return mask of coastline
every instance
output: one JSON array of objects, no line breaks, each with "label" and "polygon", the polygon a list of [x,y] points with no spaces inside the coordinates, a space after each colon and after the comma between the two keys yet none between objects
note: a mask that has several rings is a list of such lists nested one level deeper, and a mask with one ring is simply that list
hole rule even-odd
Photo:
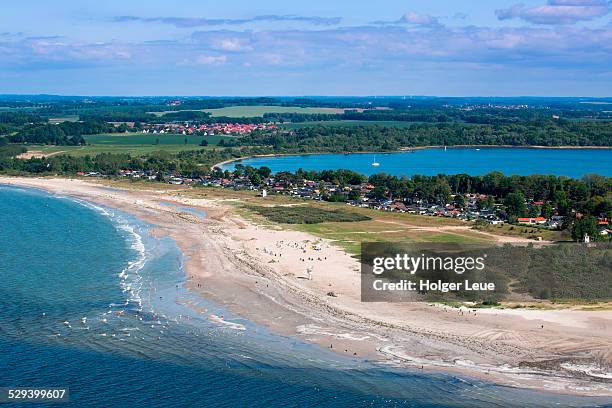
[{"label": "coastline", "polygon": [[231,163],[254,158],[293,156],[320,155],[326,155],[343,154],[347,155],[362,154],[387,154],[402,153],[412,151],[432,149],[440,149],[444,148],[453,149],[478,148],[480,149],[495,148],[522,149],[543,149],[566,150],[576,149],[583,150],[605,150],[612,149],[612,146],[543,146],[535,145],[531,146],[499,145],[455,145],[451,146],[437,145],[427,145],[429,146],[403,147],[397,150],[389,151],[374,151],[352,152],[314,152],[292,153],[275,153],[243,156],[236,158],[223,161],[212,165],[210,169],[212,170],[217,167],[220,168]]},{"label": "coastline", "polygon": [[[612,312],[541,311],[534,317],[531,311],[482,310],[468,318],[458,315],[456,309],[426,304],[362,304],[359,299],[359,278],[356,261],[331,243],[300,232],[265,228],[236,216],[227,204],[219,200],[185,197],[186,189],[126,190],[112,191],[100,184],[71,179],[0,178],[0,183],[39,188],[119,209],[156,226],[154,234],[173,238],[184,254],[189,287],[238,314],[281,334],[306,340],[342,354],[388,363],[473,376],[507,385],[576,394],[612,396],[608,381],[599,382],[583,374],[572,376],[569,370],[554,378],[555,370],[519,368],[521,361],[582,360],[585,347],[597,351],[603,360],[612,358],[611,330]],[[313,242],[319,242],[323,249],[316,255],[325,258],[315,269],[313,281],[303,280],[304,268],[299,260],[304,250],[310,253]],[[203,219],[174,207],[160,204],[163,200],[205,211],[207,216]],[[540,330],[541,321],[547,325],[547,331]],[[326,295],[332,289],[337,298]]]}]

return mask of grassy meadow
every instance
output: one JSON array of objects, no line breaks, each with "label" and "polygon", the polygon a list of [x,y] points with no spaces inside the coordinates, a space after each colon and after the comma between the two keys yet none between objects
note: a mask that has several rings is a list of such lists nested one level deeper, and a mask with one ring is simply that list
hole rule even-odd
[{"label": "grassy meadow", "polygon": [[[359,255],[361,243],[382,241],[389,242],[490,242],[490,237],[480,234],[471,228],[471,224],[452,219],[420,216],[401,213],[384,212],[371,209],[352,207],[342,203],[333,203],[317,201],[304,201],[300,199],[283,196],[269,196],[264,199],[251,192],[238,198],[235,191],[228,198],[228,203],[235,205],[238,213],[245,218],[257,223],[275,228],[292,229],[310,233],[316,236],[333,241],[353,255]],[[207,188],[194,190],[189,194],[211,194],[221,199],[226,191]],[[267,207],[268,211],[262,211],[262,207]],[[341,221],[332,221],[337,218]]]},{"label": "grassy meadow", "polygon": [[51,154],[65,153],[76,156],[95,155],[101,153],[129,153],[135,155],[142,155],[161,150],[173,153],[189,150],[197,150],[201,149],[212,148],[218,144],[220,140],[233,138],[233,136],[206,136],[205,140],[210,144],[205,147],[200,146],[203,137],[199,136],[195,136],[172,134],[153,134],[131,133],[122,133],[120,134],[106,134],[90,135],[84,136],[87,143],[87,146],[66,146],[44,145],[24,145],[30,153],[37,153],[46,155]]}]

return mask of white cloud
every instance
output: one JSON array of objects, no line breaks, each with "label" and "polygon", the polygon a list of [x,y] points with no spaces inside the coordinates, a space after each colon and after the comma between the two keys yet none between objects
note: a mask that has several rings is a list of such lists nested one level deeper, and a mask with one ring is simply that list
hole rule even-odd
[{"label": "white cloud", "polygon": [[222,50],[235,52],[244,50],[249,49],[248,45],[243,44],[239,38],[234,37],[230,38],[223,38],[219,40],[216,44],[216,48]]},{"label": "white cloud", "polygon": [[415,13],[416,12],[408,12],[402,16],[399,20],[399,22],[420,25],[428,25],[437,24],[437,18],[428,15]]},{"label": "white cloud", "polygon": [[573,24],[582,21],[592,20],[606,15],[612,11],[612,3],[606,0],[548,0],[546,5],[534,7],[527,7],[522,4],[517,4],[507,9],[496,10],[495,13],[499,20],[520,19],[533,23],[554,25],[559,24]]},{"label": "white cloud", "polygon": [[194,61],[195,63],[201,65],[222,65],[226,63],[228,58],[224,55],[215,56],[205,55],[199,55]]}]

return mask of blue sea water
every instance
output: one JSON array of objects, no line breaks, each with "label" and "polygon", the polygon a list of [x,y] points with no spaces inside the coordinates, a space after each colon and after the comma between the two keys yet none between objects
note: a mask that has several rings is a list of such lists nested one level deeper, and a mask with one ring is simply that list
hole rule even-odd
[{"label": "blue sea water", "polygon": [[[431,148],[409,152],[401,152],[381,154],[329,154],[299,155],[251,158],[226,164],[223,169],[232,170],[237,163],[256,167],[267,166],[274,172],[282,171],[313,170],[347,169],[368,175],[383,172],[398,176],[450,174],[458,174],[483,175],[493,171],[499,171],[507,175],[519,175],[546,174],[579,178],[585,175],[594,173],[612,177],[612,149],[556,149],[500,148]],[[380,162],[379,168],[372,166],[373,161]]]},{"label": "blue sea water", "polygon": [[[471,407],[478,406],[591,406],[603,400],[586,399],[508,388],[472,379],[393,368],[344,357],[294,339],[275,335],[184,289],[183,256],[173,241],[167,238],[158,239],[149,234],[149,226],[121,212],[35,190],[0,186],[0,381],[0,387],[69,387],[70,402],[59,406],[82,407],[218,407],[343,406]],[[17,407],[53,405],[19,403]],[[224,316],[225,324],[209,316]]]}]

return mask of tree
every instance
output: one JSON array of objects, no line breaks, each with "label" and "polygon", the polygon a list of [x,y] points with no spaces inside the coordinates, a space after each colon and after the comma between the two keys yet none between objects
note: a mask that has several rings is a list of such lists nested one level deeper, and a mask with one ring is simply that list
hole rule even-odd
[{"label": "tree", "polygon": [[272,172],[270,168],[266,166],[263,166],[258,169],[258,173],[264,178],[268,178],[271,174]]},{"label": "tree", "polygon": [[360,200],[361,196],[361,192],[360,191],[356,189],[351,189],[348,195],[348,199],[351,201],[356,201]]},{"label": "tree", "polygon": [[434,185],[433,189],[433,193],[435,201],[442,204],[446,204],[450,201],[451,193],[451,189],[449,185],[447,179],[439,177]]},{"label": "tree", "polygon": [[202,139],[202,140],[199,145],[202,146],[208,146],[208,141],[206,139]]},{"label": "tree", "polygon": [[258,186],[261,184],[262,180],[262,179],[259,173],[257,172],[253,172],[248,175],[249,179],[253,185]]},{"label": "tree", "polygon": [[574,221],[571,231],[571,236],[574,241],[580,241],[584,239],[585,235],[587,235],[593,239],[598,238],[597,223],[597,219],[592,216],[588,215]]},{"label": "tree", "polygon": [[463,195],[459,194],[456,194],[453,200],[455,206],[459,208],[464,208],[466,203],[465,197]]},{"label": "tree", "polygon": [[540,216],[541,210],[539,205],[531,205],[529,209],[528,215],[533,218],[538,217]]},{"label": "tree", "polygon": [[553,200],[558,211],[560,215],[567,215],[569,210],[570,206],[569,200],[565,191],[561,190],[557,190],[553,195]]},{"label": "tree", "polygon": [[552,217],[553,213],[553,209],[552,205],[548,202],[546,202],[542,207],[542,216],[546,218],[546,219],[550,219]]},{"label": "tree", "polygon": [[385,199],[387,191],[385,186],[379,185],[370,191],[368,195],[373,198],[380,200]]},{"label": "tree", "polygon": [[506,211],[509,216],[520,217],[524,216],[526,212],[525,200],[524,195],[520,192],[512,192],[514,193],[509,193],[506,197],[504,201],[504,205],[506,206]]}]

